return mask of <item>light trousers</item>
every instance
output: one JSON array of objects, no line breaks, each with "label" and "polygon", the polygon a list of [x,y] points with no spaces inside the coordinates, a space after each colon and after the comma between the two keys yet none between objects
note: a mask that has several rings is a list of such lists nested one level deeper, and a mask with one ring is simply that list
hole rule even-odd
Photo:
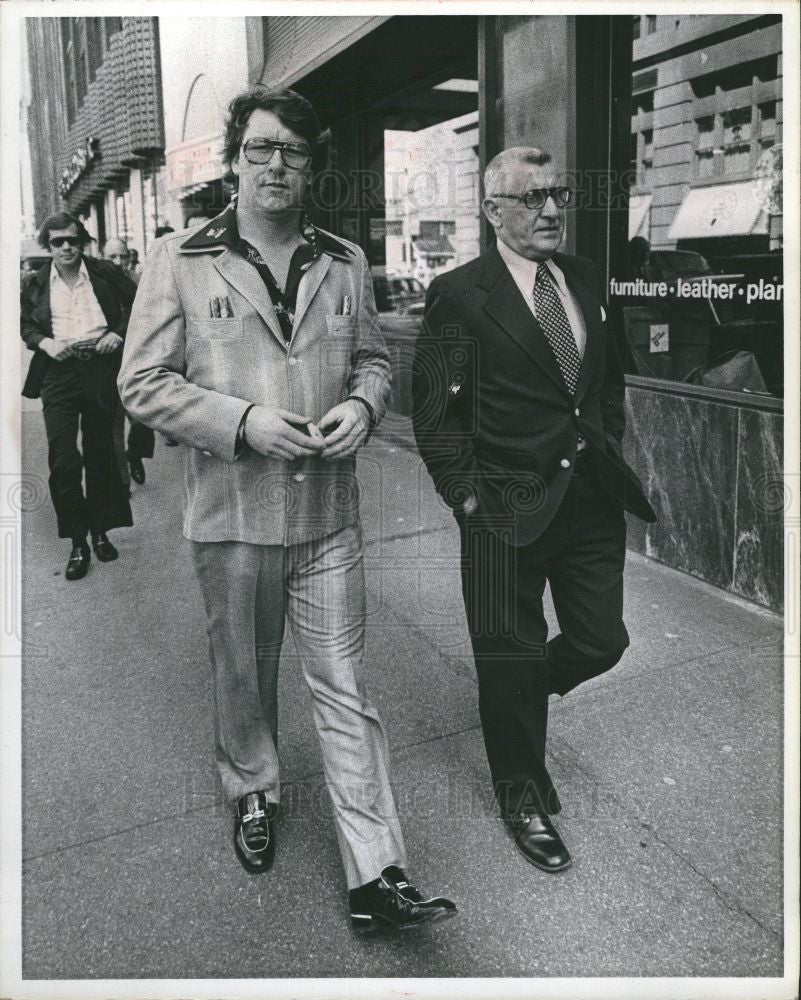
[{"label": "light trousers", "polygon": [[348,888],[354,888],[378,877],[384,866],[395,864],[405,868],[405,851],[388,774],[388,745],[380,719],[365,690],[363,664],[365,617],[365,592],[361,527],[355,524],[313,541],[284,546],[232,542],[192,542],[192,555],[207,614],[215,705],[216,758],[225,797],[231,803],[250,791],[264,791],[268,802],[279,803],[280,793],[277,745],[277,689],[279,661],[286,620],[290,625],[307,684],[313,697],[313,710]]}]

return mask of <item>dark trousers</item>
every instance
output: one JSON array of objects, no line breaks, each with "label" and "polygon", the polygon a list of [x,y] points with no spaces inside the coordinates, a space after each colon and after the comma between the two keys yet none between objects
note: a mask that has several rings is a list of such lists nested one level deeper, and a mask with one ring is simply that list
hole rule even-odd
[{"label": "dark trousers", "polygon": [[[69,359],[49,364],[41,392],[48,447],[50,493],[57,517],[59,537],[68,538],[84,537],[88,532],[96,533],[133,524],[127,489],[121,477],[114,452],[114,419],[121,405],[116,386],[116,379],[119,363],[114,355],[99,355],[87,361]],[[77,448],[80,428],[82,451]]]},{"label": "dark trousers", "polygon": [[[459,515],[463,593],[478,677],[480,717],[495,793],[503,816],[534,811],[557,813],[561,807],[545,762],[549,693],[562,694],[617,664],[630,640],[622,619],[625,548],[625,520],[622,508],[605,493],[590,469],[574,474],[558,512],[543,534],[531,544],[514,547],[512,531],[495,522],[494,528],[478,513],[467,518]],[[548,641],[542,600],[546,580],[550,587],[561,634]]]},{"label": "dark trousers", "polygon": [[154,430],[129,418],[129,429],[127,441],[127,453],[129,457],[147,458],[152,459],[154,453],[155,437]]}]

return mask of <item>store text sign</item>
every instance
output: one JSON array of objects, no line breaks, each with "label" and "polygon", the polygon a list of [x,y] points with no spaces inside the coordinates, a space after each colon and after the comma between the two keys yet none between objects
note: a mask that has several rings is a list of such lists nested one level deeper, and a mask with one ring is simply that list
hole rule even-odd
[{"label": "store text sign", "polygon": [[221,178],[224,173],[221,156],[221,137],[215,136],[209,139],[198,140],[175,147],[166,153],[167,186],[169,190],[176,190],[206,183]]},{"label": "store text sign", "polygon": [[73,155],[69,164],[62,173],[60,188],[61,195],[66,198],[81,178],[92,165],[99,154],[99,140],[91,136],[87,138],[85,146]]}]

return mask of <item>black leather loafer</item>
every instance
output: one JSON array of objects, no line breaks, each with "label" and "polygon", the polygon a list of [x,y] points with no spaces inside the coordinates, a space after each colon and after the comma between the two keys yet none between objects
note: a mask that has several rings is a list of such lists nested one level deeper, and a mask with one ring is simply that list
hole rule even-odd
[{"label": "black leather loafer", "polygon": [[141,457],[128,455],[128,461],[131,478],[138,484],[144,484],[146,477],[145,469]]},{"label": "black leather loafer", "polygon": [[92,547],[98,559],[102,562],[109,562],[117,559],[119,554],[118,551],[109,540],[104,532],[92,535]]},{"label": "black leather loafer", "polygon": [[89,548],[84,541],[82,544],[74,544],[65,571],[65,578],[70,581],[80,579],[86,576],[91,558]]},{"label": "black leather loafer", "polygon": [[360,933],[372,933],[379,929],[404,930],[427,923],[452,917],[458,910],[452,901],[441,896],[426,898],[408,881],[403,870],[396,866],[389,866],[383,870],[379,879],[350,891],[349,900],[352,927]]},{"label": "black leather loafer", "polygon": [[244,868],[251,874],[259,874],[267,871],[272,866],[275,849],[275,839],[273,819],[277,811],[277,805],[267,802],[263,792],[252,792],[238,799],[234,825],[234,845],[237,856]]},{"label": "black leather loafer", "polygon": [[567,848],[547,815],[535,813],[530,815],[513,816],[508,821],[517,847],[526,860],[544,872],[559,872],[570,866],[572,860]]}]

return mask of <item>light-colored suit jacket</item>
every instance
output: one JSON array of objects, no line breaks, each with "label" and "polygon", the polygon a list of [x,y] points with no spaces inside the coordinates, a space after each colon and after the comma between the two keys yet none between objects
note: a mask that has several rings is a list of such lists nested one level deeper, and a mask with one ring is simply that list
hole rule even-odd
[{"label": "light-colored suit jacket", "polygon": [[[261,544],[291,544],[323,536],[358,521],[358,489],[353,458],[328,462],[316,457],[291,461],[262,456],[245,447],[237,458],[234,448],[241,419],[250,403],[290,410],[317,420],[352,393],[368,401],[378,421],[383,416],[390,390],[391,372],[387,351],[378,323],[369,268],[361,248],[340,240],[352,253],[323,254],[312,263],[299,284],[292,340],[287,346],[267,290],[255,267],[223,244],[197,239],[198,233],[214,236],[213,221],[189,238],[186,231],[164,236],[147,257],[132,311],[118,383],[124,407],[133,418],[186,445],[184,489],[184,535],[199,542],[233,540]],[[210,299],[227,296],[233,317],[211,318]],[[345,298],[350,297],[351,315],[342,315]]]}]

